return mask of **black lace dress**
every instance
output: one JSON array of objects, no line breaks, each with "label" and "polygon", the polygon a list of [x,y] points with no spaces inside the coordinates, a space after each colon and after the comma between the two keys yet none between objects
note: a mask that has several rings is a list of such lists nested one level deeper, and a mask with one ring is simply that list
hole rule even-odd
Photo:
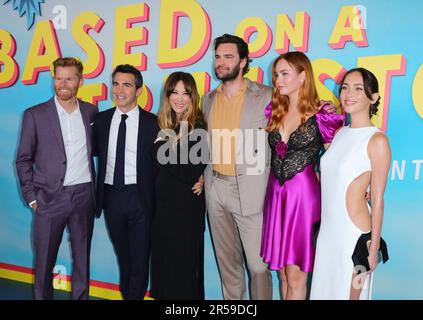
[{"label": "black lace dress", "polygon": [[323,109],[310,118],[292,133],[286,144],[282,141],[279,131],[269,133],[269,144],[272,152],[271,167],[264,207],[263,233],[262,238],[261,255],[271,270],[278,270],[283,268],[287,265],[298,265],[303,272],[312,272],[314,260],[313,231],[313,224],[320,220],[320,186],[314,169],[324,144],[331,141],[337,128],[343,125],[344,115],[328,113]]}]

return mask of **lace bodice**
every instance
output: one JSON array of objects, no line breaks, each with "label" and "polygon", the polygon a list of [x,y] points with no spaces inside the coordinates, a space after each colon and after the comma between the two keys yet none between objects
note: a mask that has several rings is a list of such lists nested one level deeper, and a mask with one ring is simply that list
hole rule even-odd
[{"label": "lace bodice", "polygon": [[312,116],[303,124],[298,127],[291,135],[287,143],[288,148],[286,152],[283,156],[278,155],[277,148],[278,148],[277,144],[284,144],[284,143],[278,130],[271,132],[268,137],[270,148],[271,146],[271,170],[277,177],[281,185],[287,180],[291,179],[296,173],[303,171],[307,165],[317,163],[320,151],[323,146],[323,141],[316,118],[315,116]]},{"label": "lace bodice", "polygon": [[[272,154],[271,159],[271,170],[278,178],[281,185],[287,180],[291,179],[294,175],[304,170],[307,165],[312,164],[316,164],[318,160],[320,151],[323,147],[323,144],[331,142],[338,128],[343,127],[345,120],[344,114],[331,113],[327,111],[328,105],[324,105],[316,114],[311,117],[294,131],[286,144],[281,140],[281,136],[279,130],[269,133],[268,139]],[[266,118],[270,119],[272,108],[271,101],[266,107],[264,111]]]}]

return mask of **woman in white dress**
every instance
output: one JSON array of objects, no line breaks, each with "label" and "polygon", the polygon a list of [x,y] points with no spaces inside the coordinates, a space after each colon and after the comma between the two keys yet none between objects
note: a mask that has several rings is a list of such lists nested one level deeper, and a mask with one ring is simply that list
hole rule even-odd
[{"label": "woman in white dress", "polygon": [[[356,68],[347,72],[342,80],[339,93],[342,107],[350,116],[350,125],[341,128],[335,136],[329,148],[321,159],[321,185],[322,199],[321,224],[317,242],[315,260],[310,299],[340,299],[344,300],[371,299],[372,280],[371,276],[377,265],[381,247],[385,260],[387,260],[386,247],[381,239],[381,234],[384,203],[383,197],[390,165],[391,155],[388,139],[380,130],[373,126],[370,120],[372,115],[376,114],[380,98],[378,92],[378,83],[374,74],[363,68]],[[359,266],[353,262],[352,255],[359,247],[358,240],[365,237],[370,240],[367,261]],[[364,195],[369,189],[371,197],[371,209]]]}]

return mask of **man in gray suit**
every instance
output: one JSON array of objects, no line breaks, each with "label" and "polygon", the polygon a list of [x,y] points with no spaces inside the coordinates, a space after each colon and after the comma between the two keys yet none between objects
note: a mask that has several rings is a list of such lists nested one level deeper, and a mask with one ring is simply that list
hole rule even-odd
[{"label": "man in gray suit", "polygon": [[[214,68],[216,77],[223,82],[218,88],[203,97],[202,107],[209,125],[212,154],[212,163],[204,171],[206,200],[209,222],[225,299],[245,299],[246,293],[244,262],[244,253],[250,277],[250,299],[272,299],[272,278],[267,266],[260,256],[262,225],[262,212],[269,171],[269,150],[267,143],[265,108],[271,101],[271,88],[243,78],[249,69],[248,46],[240,37],[226,34],[215,39],[214,45],[215,53]],[[221,141],[226,138],[226,145]]]},{"label": "man in gray suit", "polygon": [[54,61],[54,84],[55,96],[49,100],[26,110],[23,116],[20,141],[17,153],[16,164],[21,190],[25,201],[34,211],[34,227],[33,231],[35,255],[35,274],[34,299],[53,299],[52,273],[65,227],[69,229],[72,254],[72,299],[87,299],[89,291],[89,258],[95,208],[94,169],[92,157],[91,134],[92,117],[99,111],[97,107],[76,98],[78,90],[82,85],[83,64],[75,58],[60,58]]}]

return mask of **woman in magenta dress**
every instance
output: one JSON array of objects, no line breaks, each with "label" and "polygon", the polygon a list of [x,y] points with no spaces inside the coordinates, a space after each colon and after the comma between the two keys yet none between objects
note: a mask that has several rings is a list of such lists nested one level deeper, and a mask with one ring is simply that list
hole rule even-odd
[{"label": "woman in magenta dress", "polygon": [[299,299],[307,299],[307,275],[312,271],[314,260],[313,229],[320,220],[320,186],[315,170],[323,146],[331,142],[336,130],[344,124],[344,116],[327,111],[325,106],[319,108],[320,103],[315,85],[311,64],[308,58],[302,52],[289,52],[278,57],[272,65],[273,81],[273,100],[266,110],[269,120],[267,131],[272,155],[270,172],[264,206],[264,216],[261,255],[271,270],[279,270],[282,286],[281,296],[284,300]]}]

